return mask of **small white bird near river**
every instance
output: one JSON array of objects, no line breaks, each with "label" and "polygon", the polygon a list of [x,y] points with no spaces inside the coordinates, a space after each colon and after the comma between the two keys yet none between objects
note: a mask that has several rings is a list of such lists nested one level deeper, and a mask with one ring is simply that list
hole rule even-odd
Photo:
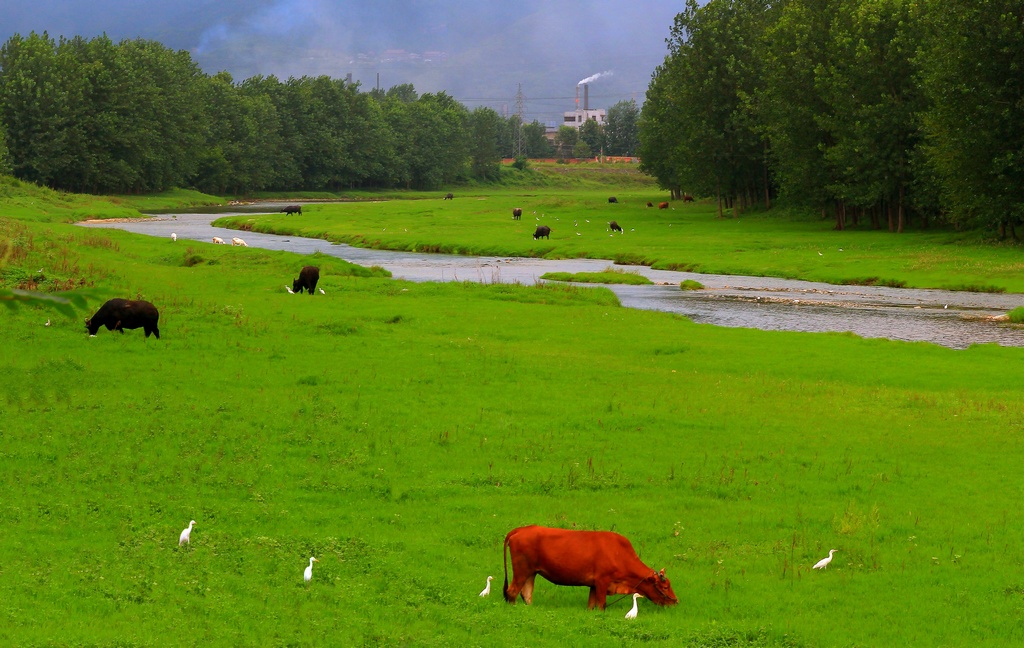
[{"label": "small white bird near river", "polygon": [[196,523],[195,520],[191,520],[188,527],[182,531],[179,537],[179,546],[186,544],[190,544],[190,535],[193,527]]},{"label": "small white bird near river", "polygon": [[638,612],[638,605],[637,598],[643,598],[642,594],[637,593],[633,593],[633,605],[631,609],[625,614],[625,619],[636,619]]},{"label": "small white bird near river", "polygon": [[826,569],[832,560],[833,554],[838,550],[830,549],[828,557],[824,558],[816,563],[813,567],[813,569]]},{"label": "small white bird near river", "polygon": [[304,583],[310,583],[312,576],[312,567],[314,562],[319,562],[319,560],[311,556],[309,566],[305,569],[304,574]]}]

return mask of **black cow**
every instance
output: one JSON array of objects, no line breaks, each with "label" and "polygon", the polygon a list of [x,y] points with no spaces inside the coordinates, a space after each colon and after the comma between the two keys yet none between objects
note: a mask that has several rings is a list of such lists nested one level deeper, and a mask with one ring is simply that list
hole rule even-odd
[{"label": "black cow", "polygon": [[295,213],[302,214],[302,209],[301,205],[289,205],[284,207],[281,211],[287,215],[290,215]]},{"label": "black cow", "polygon": [[302,293],[305,288],[310,295],[314,294],[319,278],[319,268],[314,266],[305,266],[300,270],[299,278],[293,281],[293,292],[298,293]]},{"label": "black cow", "polygon": [[520,208],[514,208],[513,211],[513,219],[516,220],[520,220],[521,218],[522,213],[522,209]]},{"label": "black cow", "polygon": [[104,326],[111,331],[119,331],[123,334],[124,329],[144,328],[146,339],[152,332],[158,340],[160,336],[158,326],[159,313],[155,306],[149,302],[140,300],[129,300],[117,298],[106,301],[93,316],[84,321],[90,336],[95,336],[100,327]]},{"label": "black cow", "polygon": [[444,196],[443,200],[452,200],[454,196],[453,197],[453,193],[449,192]]},{"label": "black cow", "polygon": [[621,227],[621,226],[618,225],[616,221],[612,221],[609,223],[609,227],[613,232],[617,231],[621,233],[623,231]]},{"label": "black cow", "polygon": [[543,225],[537,227],[533,237],[536,240],[540,238],[545,238],[549,239],[550,231],[550,227]]},{"label": "black cow", "polygon": [[683,194],[683,199],[684,203],[689,202],[694,202],[694,198],[692,195],[688,194]]},{"label": "black cow", "polygon": [[653,207],[653,206],[652,202],[648,201],[646,205],[648,208]]},{"label": "black cow", "polygon": [[613,196],[608,198],[608,202],[611,203],[616,203],[618,202],[616,197]]}]

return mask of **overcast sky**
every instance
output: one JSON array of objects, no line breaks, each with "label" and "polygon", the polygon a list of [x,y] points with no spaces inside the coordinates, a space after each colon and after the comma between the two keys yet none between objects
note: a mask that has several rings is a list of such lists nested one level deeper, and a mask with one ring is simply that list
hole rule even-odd
[{"label": "overcast sky", "polygon": [[500,111],[514,112],[517,84],[522,84],[527,120],[558,121],[563,111],[574,109],[577,82],[602,72],[590,85],[590,108],[605,108],[621,100],[635,98],[641,104],[653,71],[667,53],[665,42],[676,13],[684,7],[680,0],[376,0],[0,0],[0,37],[46,31],[54,38],[105,34],[115,41],[134,38],[156,39],[168,47],[187,50],[205,72],[229,71],[237,82],[253,75],[346,77],[349,73],[366,91],[376,86],[378,73],[381,88],[411,82],[419,93],[446,91],[471,108],[486,104]]}]

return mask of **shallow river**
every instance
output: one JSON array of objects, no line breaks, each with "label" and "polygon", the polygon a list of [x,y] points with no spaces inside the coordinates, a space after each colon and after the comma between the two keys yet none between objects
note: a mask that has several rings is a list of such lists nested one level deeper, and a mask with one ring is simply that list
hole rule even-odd
[{"label": "shallow river", "polygon": [[[1024,304],[1024,295],[850,286],[757,277],[714,275],[656,270],[643,266],[617,266],[623,270],[640,273],[657,283],[643,286],[609,285],[626,307],[679,313],[697,322],[733,327],[814,332],[851,332],[861,336],[927,342],[962,349],[977,343],[996,343],[1006,346],[1024,346],[1024,329],[988,320]],[[488,283],[515,282],[531,285],[547,272],[598,272],[612,264],[606,260],[551,260],[515,257],[481,257],[412,253],[365,249],[313,239],[246,232],[211,227],[211,221],[227,214],[179,214],[162,216],[145,221],[81,223],[86,227],[109,227],[166,238],[174,231],[179,239],[207,241],[216,235],[227,241],[238,235],[251,247],[311,254],[317,251],[365,266],[381,266],[395,277],[413,281],[471,281]],[[686,278],[701,282],[705,290],[681,291],[677,285]]]}]

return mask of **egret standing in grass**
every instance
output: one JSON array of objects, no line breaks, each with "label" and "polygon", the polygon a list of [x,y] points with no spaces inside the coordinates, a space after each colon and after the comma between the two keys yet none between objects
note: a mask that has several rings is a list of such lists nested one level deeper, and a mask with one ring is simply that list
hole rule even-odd
[{"label": "egret standing in grass", "polygon": [[171,237],[172,241],[176,242],[177,238],[177,234],[172,232]]},{"label": "egret standing in grass", "polygon": [[322,288],[318,288],[320,294],[324,295],[326,294],[324,290]]},{"label": "egret standing in grass", "polygon": [[196,523],[195,520],[191,520],[187,528],[182,531],[179,537],[179,546],[182,546],[184,544],[190,544],[190,535],[193,527]]},{"label": "egret standing in grass", "polygon": [[286,284],[285,287],[288,293],[291,294],[295,294],[291,287],[288,287]]},{"label": "egret standing in grass", "polygon": [[311,582],[312,576],[312,568],[314,562],[319,562],[319,560],[311,556],[309,565],[304,572],[304,582],[308,584]]},{"label": "egret standing in grass", "polygon": [[490,591],[491,583],[493,576],[488,576],[485,588],[480,592],[479,597],[485,597],[489,596]]},{"label": "egret standing in grass", "polygon": [[829,565],[833,558],[833,554],[838,550],[830,549],[828,557],[824,558],[816,563],[813,567],[813,569],[825,569]]},{"label": "egret standing in grass", "polygon": [[638,604],[637,599],[644,597],[638,593],[633,593],[633,605],[631,609],[625,614],[625,619],[636,619],[638,612]]}]

